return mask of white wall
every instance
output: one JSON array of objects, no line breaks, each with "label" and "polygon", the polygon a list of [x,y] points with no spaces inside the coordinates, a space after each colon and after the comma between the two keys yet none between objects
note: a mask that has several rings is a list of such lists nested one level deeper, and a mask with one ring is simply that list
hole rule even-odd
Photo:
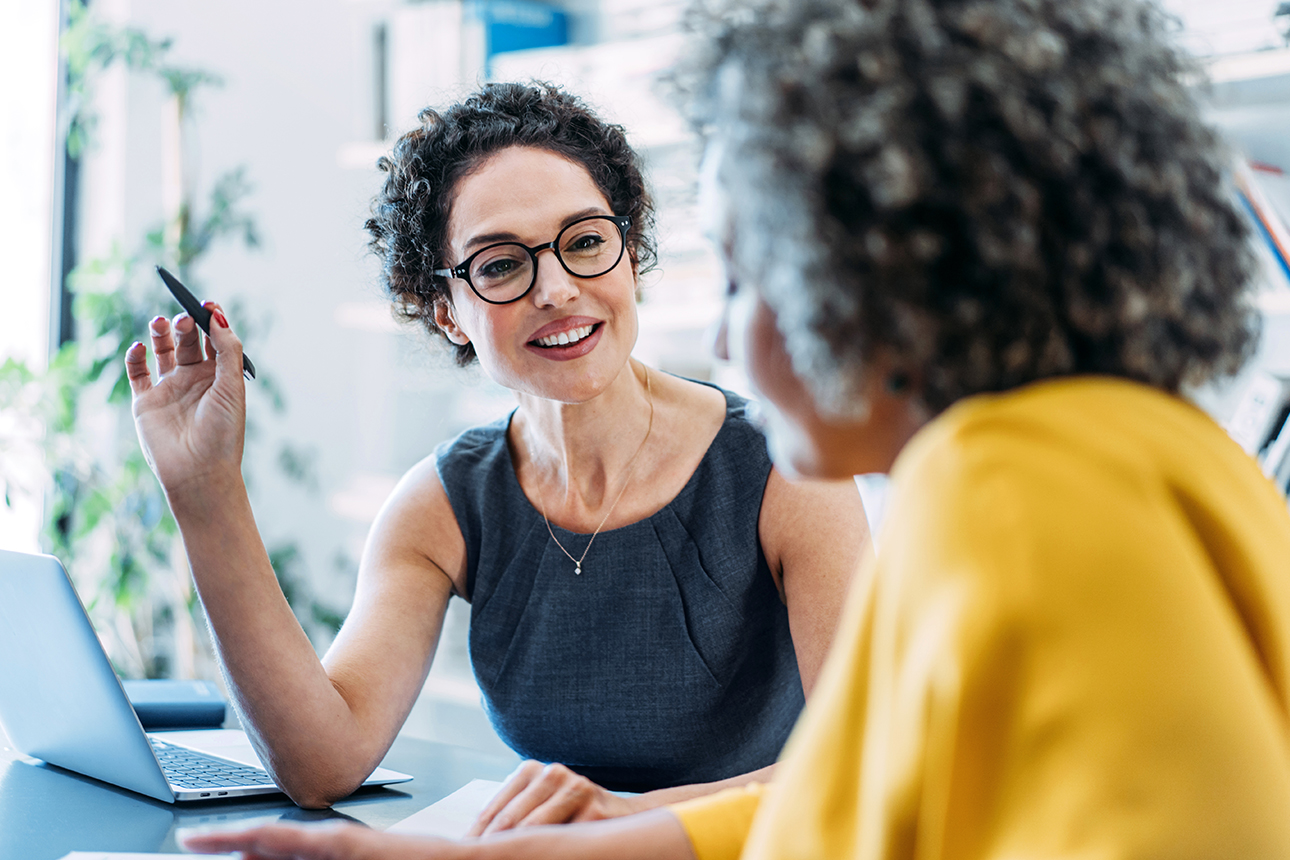
[{"label": "white wall", "polygon": [[1261,50],[1284,46],[1284,41],[1272,19],[1280,0],[1226,0],[1220,3],[1213,0],[1162,0],[1161,5],[1181,20],[1185,28],[1182,41],[1191,51],[1202,56]]}]

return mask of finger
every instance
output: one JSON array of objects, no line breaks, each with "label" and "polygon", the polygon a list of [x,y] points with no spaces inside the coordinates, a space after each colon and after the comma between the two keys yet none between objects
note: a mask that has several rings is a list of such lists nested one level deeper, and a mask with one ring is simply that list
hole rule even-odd
[{"label": "finger", "polygon": [[465,835],[470,838],[482,835],[496,817],[517,795],[542,774],[545,766],[541,763],[533,760],[529,760],[522,763],[507,779],[503,785],[484,808]]},{"label": "finger", "polygon": [[171,372],[175,367],[174,341],[169,322],[164,316],[157,316],[150,321],[149,328],[153,350],[157,358],[157,371],[159,376],[163,376]]},{"label": "finger", "polygon": [[188,313],[184,312],[176,316],[172,323],[174,334],[174,347],[176,365],[183,366],[199,363],[203,360],[200,331],[195,321]]},{"label": "finger", "polygon": [[[213,361],[216,357],[216,352],[208,334],[203,340],[205,358]],[[209,301],[203,302],[203,307],[212,313],[212,317],[209,324],[211,326],[215,326],[214,312],[221,309],[216,303]]]},{"label": "finger", "polygon": [[221,378],[227,377],[231,381],[236,379],[236,385],[240,386],[244,384],[243,376],[242,343],[236,334],[232,332],[230,325],[220,306],[212,302],[207,302],[203,305],[212,311],[208,349],[216,362],[216,380],[218,385]]},{"label": "finger", "polygon": [[597,788],[590,781],[581,779],[564,784],[553,796],[533,810],[518,823],[515,827],[524,827],[547,824],[562,824],[574,820],[594,801]]},{"label": "finger", "polygon": [[487,835],[514,828],[531,813],[554,796],[574,774],[562,765],[553,764],[545,767],[540,775],[506,805],[485,829],[483,835]]},{"label": "finger", "polygon": [[125,356],[126,373],[133,396],[137,397],[152,389],[152,381],[147,362],[147,349],[141,342],[136,342],[127,349]]}]

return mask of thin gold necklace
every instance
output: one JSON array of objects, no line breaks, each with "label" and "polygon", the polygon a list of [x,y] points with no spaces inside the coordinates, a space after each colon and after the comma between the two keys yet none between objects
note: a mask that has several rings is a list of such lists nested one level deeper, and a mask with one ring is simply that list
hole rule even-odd
[{"label": "thin gold necklace", "polygon": [[576,558],[563,546],[553,532],[545,510],[544,495],[539,484],[539,500],[543,517],[550,536],[556,545],[575,565],[575,575],[580,575],[582,563],[599,533],[623,496],[632,479],[634,465],[650,437],[654,415],[654,404],[648,367],[643,365],[650,409],[647,431],[643,440],[626,467],[626,477],[618,495],[593,533],[581,556]]}]

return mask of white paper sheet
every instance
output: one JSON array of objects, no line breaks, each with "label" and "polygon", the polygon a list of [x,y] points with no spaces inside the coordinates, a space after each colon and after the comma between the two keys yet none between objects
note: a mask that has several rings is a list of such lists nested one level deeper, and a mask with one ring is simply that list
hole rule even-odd
[{"label": "white paper sheet", "polygon": [[387,832],[408,835],[432,836],[457,839],[463,836],[487,803],[499,790],[503,783],[497,781],[476,779],[450,795],[388,828]]}]

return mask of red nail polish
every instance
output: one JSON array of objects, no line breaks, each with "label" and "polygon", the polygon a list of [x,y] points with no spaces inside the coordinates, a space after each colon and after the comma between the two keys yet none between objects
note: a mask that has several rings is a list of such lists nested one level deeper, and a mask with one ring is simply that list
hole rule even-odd
[{"label": "red nail polish", "polygon": [[222,327],[226,329],[230,327],[228,321],[220,311],[216,310],[212,312],[213,319]]}]

